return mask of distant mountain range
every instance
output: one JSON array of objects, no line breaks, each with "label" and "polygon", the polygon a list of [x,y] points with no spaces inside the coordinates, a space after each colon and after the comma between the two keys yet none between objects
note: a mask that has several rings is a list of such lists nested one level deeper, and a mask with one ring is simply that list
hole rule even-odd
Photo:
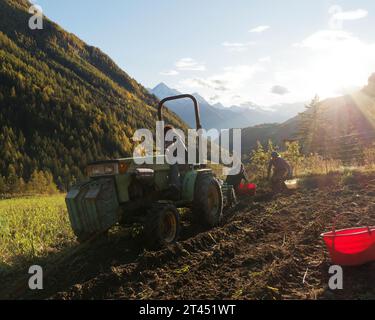
[{"label": "distant mountain range", "polygon": [[[303,111],[305,107],[305,103],[286,104],[273,106],[266,108],[253,104],[237,106],[225,107],[219,103],[212,105],[197,93],[193,93],[200,105],[201,117],[202,124],[205,129],[213,129],[244,128],[260,124],[269,123],[281,123]],[[168,108],[175,113],[191,127],[195,128],[195,121],[194,110],[191,105],[191,101],[185,100],[167,103]],[[162,99],[166,97],[181,94],[178,90],[170,88],[164,83],[160,83],[154,88],[148,90],[158,98]]]}]

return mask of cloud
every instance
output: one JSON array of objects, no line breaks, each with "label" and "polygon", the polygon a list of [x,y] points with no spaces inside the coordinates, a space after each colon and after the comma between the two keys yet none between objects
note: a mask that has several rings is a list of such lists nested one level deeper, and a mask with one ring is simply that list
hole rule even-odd
[{"label": "cloud", "polygon": [[211,78],[194,78],[190,79],[186,79],[182,81],[182,85],[192,88],[204,88],[214,90],[220,92],[228,91],[229,89],[226,87],[224,82],[222,81]]},{"label": "cloud", "polygon": [[268,63],[272,61],[272,60],[270,56],[265,56],[267,57],[263,57],[258,60],[259,62],[264,63]]},{"label": "cloud", "polygon": [[205,71],[206,69],[205,65],[202,63],[197,62],[197,61],[192,58],[182,58],[175,63],[176,68],[181,71]]},{"label": "cloud", "polygon": [[278,85],[276,85],[271,88],[271,93],[279,95],[285,95],[291,92],[285,87]]},{"label": "cloud", "polygon": [[257,73],[265,70],[259,63],[252,65],[244,65],[230,66],[222,69],[222,72],[206,77],[192,78],[181,80],[178,86],[180,88],[184,91],[191,91],[196,90],[205,97],[220,96],[220,102],[225,104],[230,105],[242,102],[243,99],[248,99],[245,94],[244,98],[233,99],[233,95],[239,95],[240,92],[249,92],[249,84],[254,78]]},{"label": "cloud", "polygon": [[[361,46],[361,41],[350,32],[342,30],[343,25],[343,21],[356,20],[364,18],[368,15],[368,10],[360,9],[349,11],[344,11],[342,7],[338,5],[334,5],[329,8],[330,19],[329,24],[331,29],[325,30],[320,30],[307,37],[300,43],[295,44],[294,46],[308,48],[317,50],[326,49],[351,49],[351,51],[356,48]],[[345,52],[341,53],[345,55]]]},{"label": "cloud", "polygon": [[220,96],[218,95],[213,95],[215,96],[211,96],[209,99],[210,101],[215,102],[220,100]]},{"label": "cloud", "polygon": [[362,19],[368,16],[368,11],[363,9],[358,9],[350,11],[344,11],[342,7],[337,5],[333,6],[332,5],[329,9],[330,19],[329,24],[331,29],[341,29],[343,26],[343,22],[346,21],[350,21]]},{"label": "cloud", "polygon": [[320,50],[329,51],[331,57],[334,53],[339,61],[343,57],[352,57],[349,61],[353,62],[356,54],[361,53],[364,55],[371,54],[374,52],[374,44],[364,42],[353,34],[349,32],[341,30],[320,30],[303,40],[298,46],[299,46],[319,51]]},{"label": "cloud", "polygon": [[332,16],[333,19],[340,20],[344,20],[342,21],[349,20],[356,20],[364,18],[368,16],[368,11],[362,9],[358,9],[358,10],[342,12],[337,13]]},{"label": "cloud", "polygon": [[260,25],[262,26],[258,26],[248,31],[251,33],[261,33],[270,29],[270,26],[266,25]]},{"label": "cloud", "polygon": [[352,33],[346,31],[340,30],[320,30],[309,36],[300,43],[295,44],[295,46],[300,47],[304,47],[312,49],[327,49],[341,47],[346,46],[344,47],[355,45],[353,46],[357,46],[360,44],[360,40],[358,38],[354,37]]},{"label": "cloud", "polygon": [[186,79],[182,81],[183,84],[192,87],[196,87],[207,88],[212,89],[218,91],[228,91],[236,87],[243,85],[245,81],[252,78],[256,72],[258,72],[261,68],[257,65],[240,65],[238,66],[232,66],[224,68],[222,73],[219,73],[209,77],[204,78],[200,78]]},{"label": "cloud", "polygon": [[221,44],[229,50],[227,51],[234,52],[242,52],[247,51],[249,47],[254,45],[257,43],[253,42],[242,43],[240,42],[224,42]]},{"label": "cloud", "polygon": [[168,71],[164,71],[160,72],[160,75],[165,76],[174,76],[179,74],[179,72],[175,70],[170,70]]},{"label": "cloud", "polygon": [[286,97],[303,94],[307,97],[318,93],[322,98],[338,96],[343,92],[342,88],[361,87],[365,84],[370,72],[375,69],[375,43],[365,41],[349,31],[337,29],[327,29],[325,30],[319,30],[308,36],[299,43],[293,45],[297,50],[293,53],[295,62],[282,70],[279,67],[278,76],[274,80],[287,86],[293,92]]}]

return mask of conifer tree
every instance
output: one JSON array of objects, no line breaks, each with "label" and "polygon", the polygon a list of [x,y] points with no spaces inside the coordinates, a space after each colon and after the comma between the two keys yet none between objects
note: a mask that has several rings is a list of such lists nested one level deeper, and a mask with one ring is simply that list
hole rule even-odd
[{"label": "conifer tree", "polygon": [[309,153],[313,152],[316,147],[317,140],[319,127],[318,120],[319,97],[315,96],[308,106],[306,104],[306,111],[298,115],[300,118],[298,130],[296,136],[300,143],[305,153]]},{"label": "conifer tree", "polygon": [[4,177],[2,176],[0,176],[0,195],[3,194],[7,193],[6,192],[6,181]]}]

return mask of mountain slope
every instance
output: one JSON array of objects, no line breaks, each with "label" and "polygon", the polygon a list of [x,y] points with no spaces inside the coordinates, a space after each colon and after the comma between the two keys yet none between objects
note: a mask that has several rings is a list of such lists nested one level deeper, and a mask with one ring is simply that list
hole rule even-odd
[{"label": "mountain slope", "polygon": [[[45,18],[43,30],[29,30],[28,23],[30,16],[27,11],[30,5],[26,0],[0,0],[0,177],[15,174],[27,180],[34,169],[50,170],[61,188],[82,175],[82,171],[88,161],[131,155],[132,144],[130,139],[136,129],[147,128],[154,130],[155,124],[157,100],[144,88],[124,72],[106,55],[96,48],[87,45],[75,36],[64,31],[56,24]],[[167,112],[167,119],[176,126],[185,127],[175,114]]]}]

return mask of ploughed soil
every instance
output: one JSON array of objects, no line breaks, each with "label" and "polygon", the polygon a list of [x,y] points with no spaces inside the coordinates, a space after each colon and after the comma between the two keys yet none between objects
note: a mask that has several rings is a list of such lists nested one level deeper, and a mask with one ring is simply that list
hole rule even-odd
[{"label": "ploughed soil", "polygon": [[267,193],[243,199],[237,207],[228,211],[221,226],[212,230],[203,230],[184,221],[180,241],[160,251],[149,251],[142,249],[119,232],[111,234],[109,239],[78,246],[74,251],[57,263],[44,266],[44,290],[34,293],[26,289],[27,281],[15,281],[5,298],[28,299],[36,298],[59,299],[375,299],[375,262],[358,267],[347,267],[343,269],[344,289],[333,291],[328,288],[330,259],[320,234],[331,229],[333,221],[336,220],[336,228],[375,225],[375,175],[358,173],[343,183],[341,175],[332,175],[312,178],[306,181],[304,187],[289,194],[271,196]]}]

